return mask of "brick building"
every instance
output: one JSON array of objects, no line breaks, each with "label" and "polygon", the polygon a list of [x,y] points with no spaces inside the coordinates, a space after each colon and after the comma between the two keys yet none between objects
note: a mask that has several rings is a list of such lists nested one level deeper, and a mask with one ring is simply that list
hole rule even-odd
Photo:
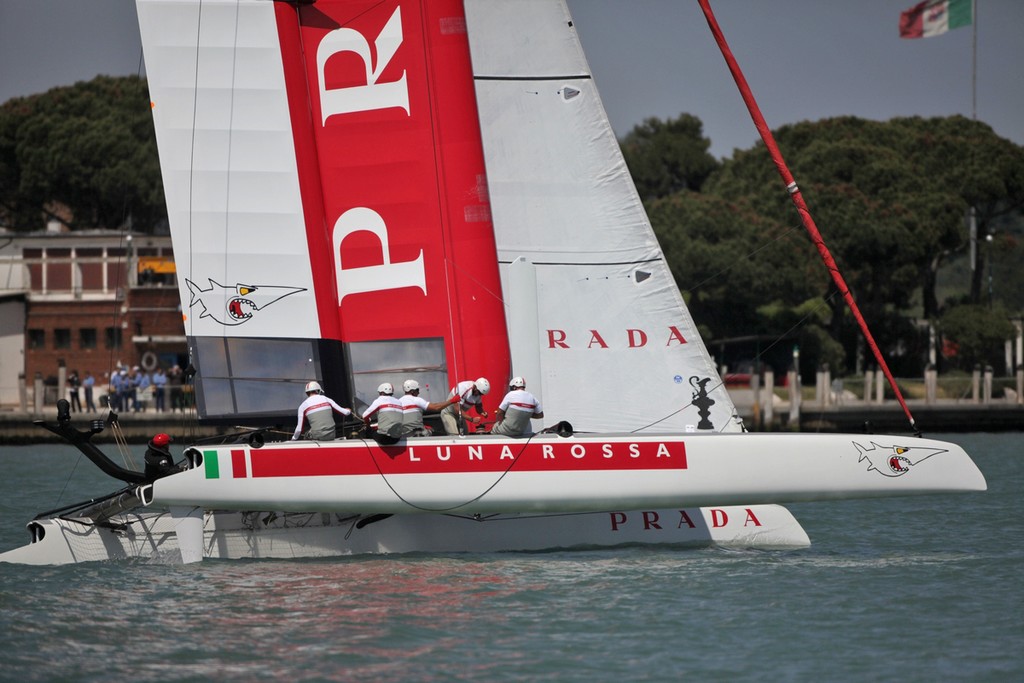
[{"label": "brick building", "polygon": [[42,378],[47,388],[46,404],[56,400],[62,365],[66,371],[77,370],[80,377],[91,371],[99,388],[118,365],[166,368],[187,363],[185,337],[170,240],[168,236],[130,235],[116,231],[49,232],[28,234],[0,233],[0,317],[4,322],[0,324],[0,405],[18,403],[21,374],[30,390],[36,378]]}]

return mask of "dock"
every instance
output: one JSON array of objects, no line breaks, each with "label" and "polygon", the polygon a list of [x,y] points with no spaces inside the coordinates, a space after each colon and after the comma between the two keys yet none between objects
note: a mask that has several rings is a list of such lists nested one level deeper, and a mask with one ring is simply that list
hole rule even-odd
[{"label": "dock", "polygon": [[[800,407],[798,423],[791,419],[789,403],[777,402],[770,411],[755,407],[742,391],[731,391],[740,416],[749,431],[791,431],[795,432],[911,434],[913,430],[898,403],[891,401],[880,404],[853,402],[824,406],[806,403]],[[976,403],[947,401],[928,404],[911,401],[909,405],[917,426],[924,434],[983,431],[988,432],[1024,431],[1024,405],[1013,402]],[[127,443],[146,443],[156,433],[168,433],[179,443],[242,431],[243,427],[201,424],[188,412],[149,412],[119,413],[116,419]],[[56,408],[48,405],[41,414],[0,409],[0,445],[13,445],[62,442],[60,438],[35,423],[39,420],[56,423]],[[71,425],[81,430],[89,430],[93,421],[105,421],[109,415],[105,413],[73,413]],[[116,442],[115,432],[107,425],[91,439],[99,444]],[[283,429],[288,430],[292,427],[284,424]]]}]

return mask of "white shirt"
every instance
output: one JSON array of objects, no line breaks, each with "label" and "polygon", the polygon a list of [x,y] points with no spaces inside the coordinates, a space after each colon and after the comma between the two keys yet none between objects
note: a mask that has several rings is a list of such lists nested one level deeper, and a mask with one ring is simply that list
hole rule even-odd
[{"label": "white shirt", "polygon": [[[327,422],[326,418],[330,418],[330,425],[333,429],[333,416],[329,414],[324,414],[324,411],[335,411],[344,416],[352,415],[351,411],[342,407],[330,398],[321,394],[311,394],[299,405],[297,419],[297,426],[293,435],[292,439],[297,440],[302,430],[304,422],[308,421],[310,425],[310,432],[314,431],[314,422]],[[310,415],[314,416],[310,420]]]},{"label": "white shirt", "polygon": [[457,394],[460,398],[460,406],[461,410],[466,411],[475,405],[482,406],[483,395],[478,393],[474,395],[475,382],[467,380],[459,383],[449,394],[449,398],[454,398]]}]

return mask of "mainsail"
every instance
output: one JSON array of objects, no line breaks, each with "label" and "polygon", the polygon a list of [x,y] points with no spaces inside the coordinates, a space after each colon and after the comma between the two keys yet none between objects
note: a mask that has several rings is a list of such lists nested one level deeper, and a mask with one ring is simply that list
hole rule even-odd
[{"label": "mainsail", "polygon": [[525,375],[552,415],[584,430],[733,431],[735,410],[675,285],[620,153],[564,1],[509,2],[468,1],[419,1],[322,0],[312,5],[256,0],[142,0],[139,10],[182,296],[202,418],[289,417],[303,382],[317,377],[340,401],[369,400],[378,382],[415,377],[437,399],[454,381],[484,375],[500,387],[511,374]]},{"label": "mainsail", "polygon": [[256,0],[142,0],[139,15],[154,113],[190,349],[197,371],[197,399],[201,419],[289,418],[305,381],[318,378],[340,401],[368,401],[382,379],[416,377],[428,396],[442,397],[453,380],[484,375],[503,383],[511,364],[461,2],[373,2],[322,0],[314,5]]},{"label": "mainsail", "polygon": [[561,0],[510,2],[467,0],[466,11],[493,214],[509,314],[515,373],[536,379],[532,384],[553,416],[566,417],[581,430],[738,431],[734,407],[683,301],[652,230],[609,123],[565,3]]}]

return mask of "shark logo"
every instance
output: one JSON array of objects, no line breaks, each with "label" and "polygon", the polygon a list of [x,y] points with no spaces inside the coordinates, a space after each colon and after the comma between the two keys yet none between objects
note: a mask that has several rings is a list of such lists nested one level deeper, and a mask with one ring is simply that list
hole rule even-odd
[{"label": "shark logo", "polygon": [[883,446],[871,441],[869,449],[857,443],[853,442],[860,455],[858,462],[869,461],[868,471],[874,470],[887,477],[899,477],[909,472],[911,468],[936,454],[947,452],[947,449],[925,448],[902,446]]},{"label": "shark logo", "polygon": [[[203,308],[198,318],[211,318],[218,323],[228,326],[240,325],[253,318],[255,313],[264,309],[285,297],[306,289],[294,287],[237,284],[233,286],[224,286],[208,278],[209,288],[203,289],[188,279],[185,280],[191,295],[190,308],[198,304]],[[224,310],[217,310],[222,302]],[[216,300],[216,305],[211,305]]]}]

